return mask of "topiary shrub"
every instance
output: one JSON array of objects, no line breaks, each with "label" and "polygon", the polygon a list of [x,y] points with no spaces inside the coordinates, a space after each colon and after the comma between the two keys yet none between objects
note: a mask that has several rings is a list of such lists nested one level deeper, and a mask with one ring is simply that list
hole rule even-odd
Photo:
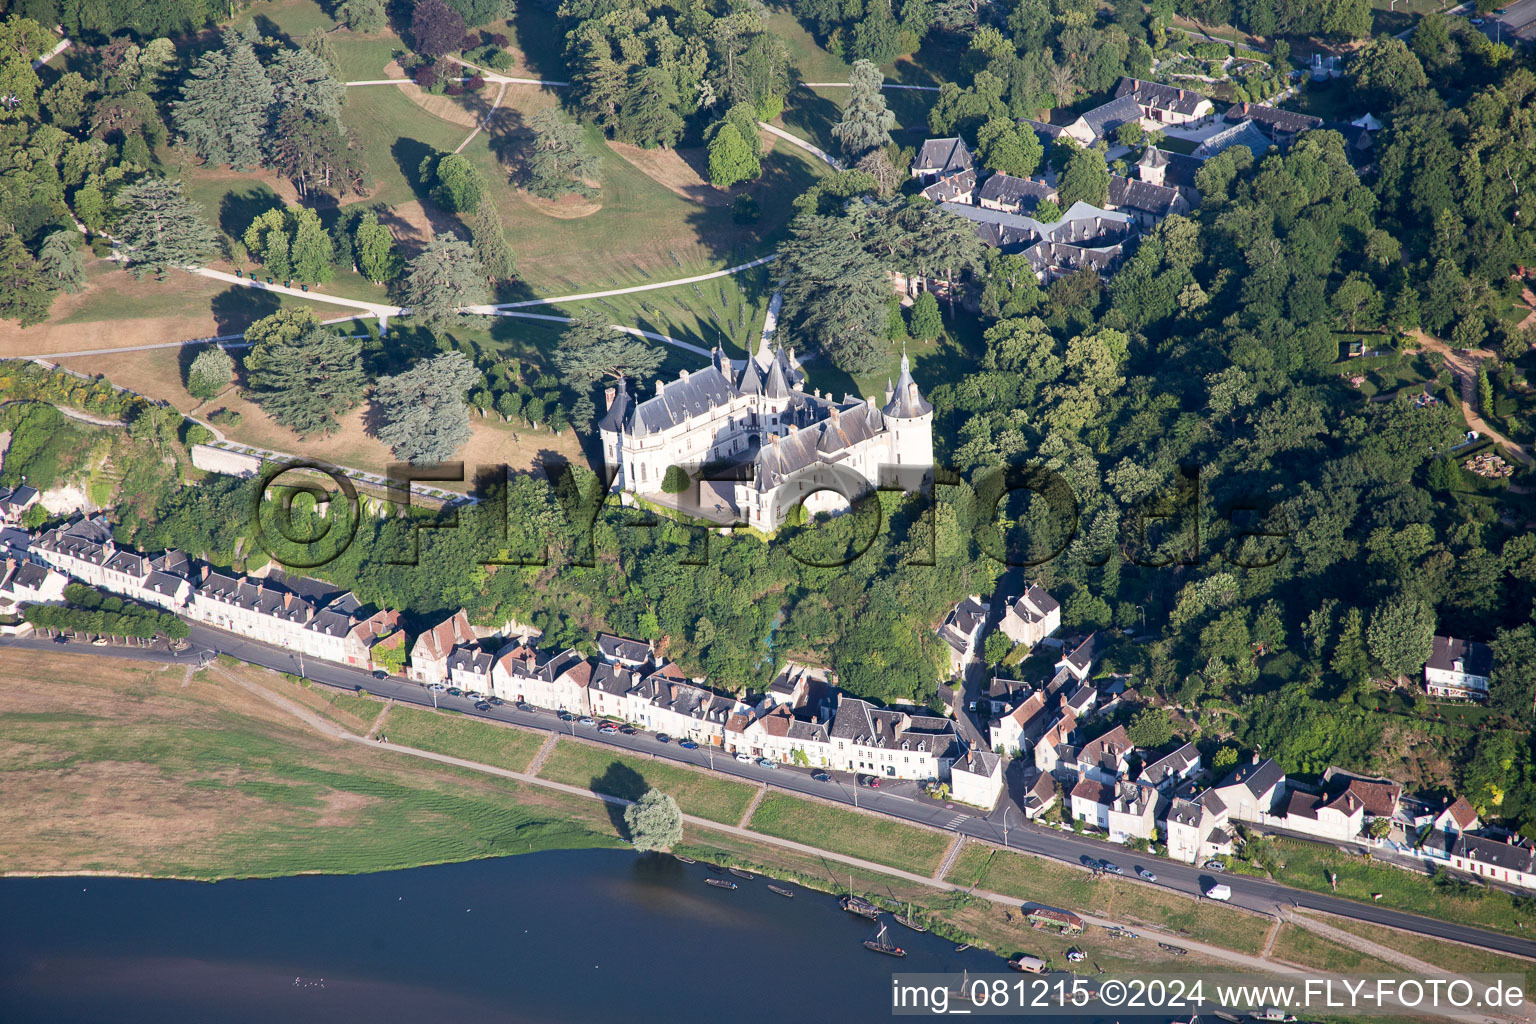
[{"label": "topiary shrub", "polygon": [[674,465],[667,468],[661,487],[663,492],[670,494],[678,494],[688,489],[691,482],[687,473],[682,467]]}]

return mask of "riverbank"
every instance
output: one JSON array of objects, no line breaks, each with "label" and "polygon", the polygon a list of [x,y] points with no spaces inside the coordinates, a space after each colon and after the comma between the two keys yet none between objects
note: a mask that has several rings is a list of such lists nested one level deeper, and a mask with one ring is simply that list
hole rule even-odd
[{"label": "riverbank", "polygon": [[[619,846],[620,806],[588,797],[612,780],[648,783],[653,769],[686,772],[703,782],[710,774],[606,754],[593,745],[450,714],[438,715],[317,688],[253,667],[217,665],[201,672],[48,653],[0,651],[0,769],[0,862],[11,874],[113,874],[200,879],[365,872],[581,846]],[[1236,908],[1205,906],[1126,881],[1079,891],[1088,876],[1060,864],[971,844],[938,879],[861,859],[866,849],[841,849],[836,840],[846,829],[819,830],[814,845],[748,832],[733,820],[743,799],[737,793],[700,789],[695,799],[715,820],[691,819],[683,851],[703,859],[740,865],[836,893],[849,884],[893,907],[909,904],[941,934],[1008,955],[1027,952],[1063,964],[1066,948],[1076,945],[1107,969],[1263,969],[1268,966],[1390,968],[1342,945]],[[1160,931],[1137,940],[1113,939],[1099,927],[1078,938],[1058,938],[1026,927],[1016,901],[1034,899]],[[411,737],[437,751],[434,755],[397,745]],[[1158,941],[1189,946],[1184,957],[1157,945]],[[388,735],[390,744],[357,741],[368,733]],[[474,752],[506,766],[471,764]],[[522,774],[545,769],[569,782]],[[465,758],[456,766],[435,758]]]}]

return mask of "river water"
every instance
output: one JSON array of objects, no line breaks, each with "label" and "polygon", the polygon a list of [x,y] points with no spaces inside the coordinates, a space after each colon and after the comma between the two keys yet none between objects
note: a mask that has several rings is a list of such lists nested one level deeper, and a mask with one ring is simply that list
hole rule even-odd
[{"label": "river water", "polygon": [[892,971],[1006,971],[999,958],[891,924],[891,938],[910,952],[900,961],[863,950],[873,926],[838,909],[834,896],[798,889],[795,900],[774,895],[760,878],[730,892],[705,885],[706,869],[662,856],[593,850],[546,853],[360,876],[326,876],[206,883],[106,878],[0,879],[0,1022],[175,1024],[182,1022],[434,1022],[887,1021]]}]

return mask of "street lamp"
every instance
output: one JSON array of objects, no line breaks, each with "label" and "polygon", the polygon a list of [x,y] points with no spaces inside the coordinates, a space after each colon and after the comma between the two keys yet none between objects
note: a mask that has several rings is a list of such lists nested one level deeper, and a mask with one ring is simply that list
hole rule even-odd
[{"label": "street lamp", "polygon": [[1008,839],[1008,813],[1010,809],[1009,805],[1005,803],[1003,814],[1003,844],[1005,848],[1009,846]]}]

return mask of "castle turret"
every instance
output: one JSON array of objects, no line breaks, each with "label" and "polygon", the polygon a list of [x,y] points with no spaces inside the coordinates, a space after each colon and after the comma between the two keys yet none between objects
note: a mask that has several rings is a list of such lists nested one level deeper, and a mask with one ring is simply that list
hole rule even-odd
[{"label": "castle turret", "polygon": [[898,380],[882,412],[890,438],[890,454],[902,486],[907,489],[916,489],[933,466],[932,423],[933,407],[922,395],[910,372],[910,361],[903,351]]},{"label": "castle turret", "polygon": [[[621,467],[622,434],[631,403],[627,391],[626,379],[620,376],[615,387],[605,389],[605,414],[597,424],[606,468],[610,474],[619,474]],[[615,486],[620,485],[616,475],[614,479]]]}]

